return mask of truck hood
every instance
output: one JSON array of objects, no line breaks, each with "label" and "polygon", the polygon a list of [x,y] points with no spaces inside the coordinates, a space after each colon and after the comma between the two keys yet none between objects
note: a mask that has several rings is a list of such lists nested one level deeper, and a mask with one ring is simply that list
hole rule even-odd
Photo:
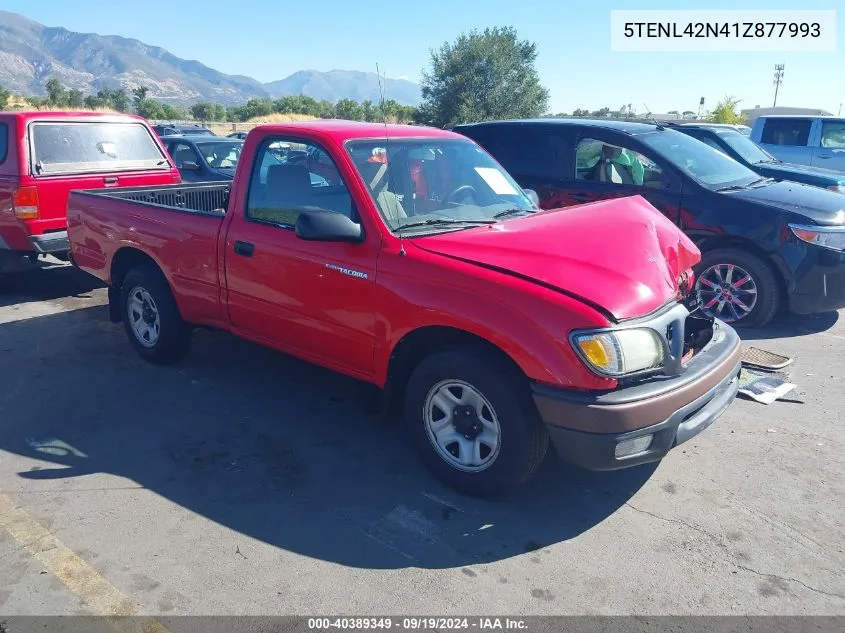
[{"label": "truck hood", "polygon": [[842,194],[817,187],[794,182],[782,181],[735,191],[725,192],[719,195],[726,195],[800,215],[810,219],[814,223],[822,225],[840,225],[845,223],[845,198]]},{"label": "truck hood", "polygon": [[646,315],[678,297],[681,276],[700,260],[700,252],[691,240],[640,195],[541,212],[490,225],[414,239],[413,243],[421,249],[523,278],[557,290],[598,308],[617,321]]},{"label": "truck hood", "polygon": [[758,163],[754,165],[755,169],[769,177],[781,179],[790,180],[790,177],[805,177],[809,180],[798,182],[806,182],[810,184],[817,183],[821,186],[826,186],[845,185],[845,174],[833,170],[810,166],[790,163]]}]

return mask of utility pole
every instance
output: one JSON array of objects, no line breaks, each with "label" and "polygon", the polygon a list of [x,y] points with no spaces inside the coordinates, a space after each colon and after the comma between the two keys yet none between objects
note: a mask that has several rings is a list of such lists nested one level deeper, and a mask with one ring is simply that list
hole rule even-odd
[{"label": "utility pole", "polygon": [[781,63],[775,65],[774,83],[775,87],[775,93],[774,98],[773,107],[776,107],[778,91],[783,79],[785,65]]}]

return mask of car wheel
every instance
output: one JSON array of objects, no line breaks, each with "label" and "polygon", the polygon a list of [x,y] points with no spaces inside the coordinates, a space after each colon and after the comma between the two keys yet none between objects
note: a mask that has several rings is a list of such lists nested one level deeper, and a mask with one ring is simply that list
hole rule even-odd
[{"label": "car wheel", "polygon": [[781,288],[774,273],[767,263],[750,253],[732,247],[705,252],[696,270],[695,289],[703,311],[707,314],[734,325],[761,327],[770,322],[780,306]]},{"label": "car wheel", "polygon": [[122,321],[133,348],[144,359],[157,364],[170,364],[182,359],[187,352],[190,344],[191,330],[181,317],[167,281],[158,269],[149,264],[131,269],[123,281],[121,288]]},{"label": "car wheel", "polygon": [[407,385],[405,396],[405,420],[415,444],[425,464],[437,478],[458,491],[477,497],[494,497],[507,493],[530,479],[542,463],[548,449],[548,434],[540,419],[528,389],[528,382],[521,373],[494,353],[470,345],[437,352],[425,358],[414,370]]}]

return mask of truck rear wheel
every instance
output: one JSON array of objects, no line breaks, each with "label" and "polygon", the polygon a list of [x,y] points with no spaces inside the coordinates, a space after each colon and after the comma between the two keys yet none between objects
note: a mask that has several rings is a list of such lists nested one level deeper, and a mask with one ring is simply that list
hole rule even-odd
[{"label": "truck rear wheel", "polygon": [[405,392],[405,420],[415,444],[425,464],[435,476],[449,486],[472,496],[493,497],[507,493],[530,479],[542,463],[548,449],[548,434],[540,419],[530,395],[525,377],[494,353],[470,345],[434,353],[423,360],[412,373]]},{"label": "truck rear wheel", "polygon": [[187,352],[190,344],[191,330],[181,317],[167,281],[158,269],[150,265],[143,265],[131,269],[124,278],[121,288],[121,316],[129,339],[136,352],[147,361],[157,364],[170,364],[181,360]]}]

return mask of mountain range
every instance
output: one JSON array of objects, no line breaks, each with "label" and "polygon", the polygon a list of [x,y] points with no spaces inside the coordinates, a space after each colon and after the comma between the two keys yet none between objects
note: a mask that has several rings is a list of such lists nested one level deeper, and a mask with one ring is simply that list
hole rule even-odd
[{"label": "mountain range", "polygon": [[[344,98],[379,101],[380,93],[377,73],[341,70],[328,71],[300,70],[281,80],[263,83],[247,76],[225,74],[196,61],[179,58],[163,48],[119,36],[73,32],[60,27],[48,27],[15,13],[0,11],[0,86],[16,94],[42,96],[46,94],[45,83],[55,77],[66,87],[92,94],[103,88],[147,86],[150,97],[176,105],[186,105],[203,99],[231,106],[242,103],[251,98],[274,98],[289,95],[305,95],[334,102]],[[405,105],[418,105],[420,101],[420,85],[404,80],[383,78],[385,96]]]}]

